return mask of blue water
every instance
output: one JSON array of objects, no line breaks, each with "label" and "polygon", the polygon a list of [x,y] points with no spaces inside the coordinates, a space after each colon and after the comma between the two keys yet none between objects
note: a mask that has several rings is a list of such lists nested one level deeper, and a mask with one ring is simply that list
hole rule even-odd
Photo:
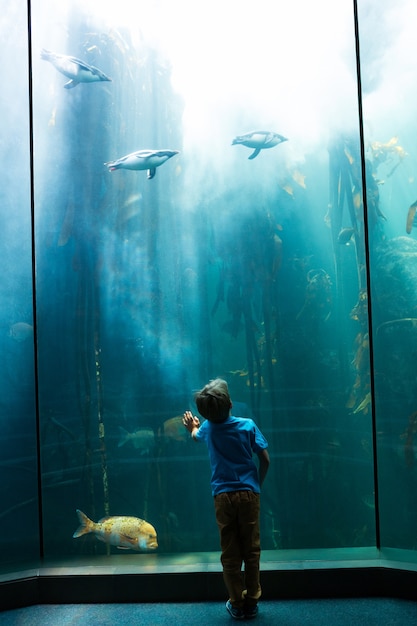
[{"label": "blue water", "polygon": [[[45,0],[32,7],[33,190],[30,175],[26,14],[8,7],[3,27],[16,60],[16,71],[7,83],[9,96],[1,111],[11,133],[2,145],[4,225],[1,247],[4,261],[0,320],[3,361],[1,373],[1,463],[9,478],[2,488],[0,527],[6,561],[31,551],[37,554],[39,476],[44,552],[51,557],[106,553],[106,546],[91,535],[73,539],[79,508],[95,521],[106,515],[128,515],[147,520],[158,532],[159,553],[218,550],[205,448],[193,444],[181,429],[180,415],[191,406],[194,391],[218,375],[228,380],[236,413],[256,420],[269,441],[272,464],[263,495],[262,528],[264,549],[356,547],[376,545],[375,506],[380,505],[382,540],[398,547],[415,548],[414,380],[415,308],[414,231],[405,234],[397,216],[389,220],[392,190],[405,199],[406,161],[403,136],[397,140],[389,127],[378,145],[368,142],[366,157],[367,211],[365,215],[355,80],[343,82],[343,91],[304,80],[311,97],[298,124],[295,103],[299,101],[298,59],[293,58],[293,71],[283,67],[289,88],[259,87],[261,75],[279,55],[281,44],[271,37],[258,46],[266,64],[247,65],[247,48],[237,36],[232,75],[223,82],[224,63],[207,63],[204,24],[200,24],[201,44],[188,32],[191,53],[181,57],[176,37],[162,35],[139,4],[140,33],[130,24],[109,23],[99,11],[69,6],[67,13]],[[64,88],[68,78],[39,53],[42,48],[81,59],[113,80]],[[147,175],[146,169],[109,171],[105,164],[139,150],[179,151]],[[354,37],[348,12],[332,18],[351,54],[334,53],[350,77],[355,76]],[[261,146],[233,141],[255,128],[282,134],[289,141]],[[377,431],[380,498],[375,501],[373,426]],[[321,116],[334,107],[339,113],[338,124],[321,127]],[[219,49],[233,35],[219,30]],[[375,391],[376,423],[372,423],[371,390]],[[242,24],[251,18],[247,7],[240,9]],[[395,512],[399,506],[408,513],[400,523]],[[245,66],[248,84],[235,79]],[[265,16],[272,12],[272,3],[263,2]],[[372,65],[364,51],[364,71]],[[120,446],[121,429],[130,435]],[[324,47],[328,32],[317,38]],[[317,115],[317,129],[307,117]]]}]

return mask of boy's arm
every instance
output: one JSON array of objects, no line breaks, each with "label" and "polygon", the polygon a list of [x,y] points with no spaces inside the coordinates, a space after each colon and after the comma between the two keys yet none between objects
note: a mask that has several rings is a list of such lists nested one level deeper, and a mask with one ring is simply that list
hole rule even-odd
[{"label": "boy's arm", "polygon": [[200,426],[200,422],[198,418],[198,417],[192,415],[191,411],[186,411],[184,414],[183,419],[183,423],[185,427],[190,433],[193,439],[195,440],[195,436]]},{"label": "boy's arm", "polygon": [[270,462],[270,458],[267,449],[263,449],[257,454],[259,461],[259,471],[258,469],[260,487],[263,483],[269,468]]}]

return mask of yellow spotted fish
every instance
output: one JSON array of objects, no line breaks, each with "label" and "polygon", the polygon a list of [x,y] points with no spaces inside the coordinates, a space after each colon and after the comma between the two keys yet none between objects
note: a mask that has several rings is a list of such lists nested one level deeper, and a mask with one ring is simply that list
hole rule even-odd
[{"label": "yellow spotted fish", "polygon": [[76,511],[79,519],[80,525],[73,535],[73,539],[89,533],[93,533],[101,541],[107,544],[115,546],[120,549],[130,549],[139,551],[144,550],[153,550],[158,547],[156,531],[153,526],[144,520],[136,517],[126,516],[111,516],[100,519],[97,523],[88,518],[82,511],[77,509]]}]

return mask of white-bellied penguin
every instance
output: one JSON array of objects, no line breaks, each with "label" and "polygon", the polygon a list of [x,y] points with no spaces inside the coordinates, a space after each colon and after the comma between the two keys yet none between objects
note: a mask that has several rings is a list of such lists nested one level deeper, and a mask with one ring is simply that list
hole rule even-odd
[{"label": "white-bellied penguin", "polygon": [[248,158],[253,159],[259,154],[262,149],[268,149],[288,140],[288,139],[276,132],[258,130],[249,132],[243,135],[238,136],[233,139],[232,145],[240,144],[252,149],[253,147],[254,151]]},{"label": "white-bellied penguin", "polygon": [[50,62],[56,69],[70,80],[64,84],[64,88],[69,89],[73,88],[80,83],[86,83],[106,81],[110,81],[113,80],[97,68],[88,64],[83,61],[71,56],[59,54],[43,49],[41,52],[41,58]]},{"label": "white-bellied penguin", "polygon": [[179,151],[166,149],[160,150],[151,150],[142,150],[131,153],[116,160],[105,163],[104,165],[108,167],[109,171],[113,171],[118,169],[139,170],[147,170],[147,178],[151,179],[155,176],[156,168],[160,166],[172,157],[179,153]]}]

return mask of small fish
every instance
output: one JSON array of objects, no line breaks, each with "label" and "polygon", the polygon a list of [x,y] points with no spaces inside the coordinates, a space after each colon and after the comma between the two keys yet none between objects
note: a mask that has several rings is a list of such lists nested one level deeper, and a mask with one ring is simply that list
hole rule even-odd
[{"label": "small fish", "polygon": [[373,493],[369,493],[361,497],[361,500],[364,505],[370,509],[373,510],[375,509],[375,494]]},{"label": "small fish", "polygon": [[232,142],[232,145],[240,144],[250,148],[254,148],[254,152],[248,157],[251,160],[255,158],[259,154],[261,149],[266,149],[271,148],[283,142],[287,141],[289,140],[276,132],[257,130],[259,131],[253,131],[240,136],[235,137]]},{"label": "small fish", "polygon": [[326,442],[326,449],[335,451],[336,450],[340,450],[341,446],[341,444],[340,440],[336,437],[335,437]]},{"label": "small fish", "polygon": [[338,235],[338,239],[337,239],[339,244],[344,245],[348,243],[351,239],[354,233],[354,229],[350,227],[346,227],[341,229]]},{"label": "small fish", "polygon": [[354,207],[359,210],[362,204],[362,193],[360,192],[356,192],[353,196],[353,201]]},{"label": "small fish", "polygon": [[147,170],[147,178],[152,179],[156,173],[156,168],[163,164],[169,159],[180,152],[176,150],[142,150],[131,153],[116,160],[104,163],[108,168],[110,172],[118,169],[139,170]]},{"label": "small fish", "polygon": [[288,195],[293,196],[294,196],[294,191],[292,186],[287,184],[282,187],[283,191],[285,191]]},{"label": "small fish", "polygon": [[80,83],[86,83],[106,81],[110,81],[113,79],[110,78],[97,68],[86,63],[74,57],[55,53],[44,49],[41,50],[41,59],[49,61],[59,72],[70,79],[63,87],[67,89],[71,89],[75,87]]},{"label": "small fish", "polygon": [[140,428],[134,432],[131,433],[119,425],[120,437],[118,447],[122,446],[129,442],[138,450],[140,450],[142,454],[147,454],[155,443],[155,439],[154,430],[147,428]]},{"label": "small fish", "polygon": [[33,326],[25,322],[17,322],[10,326],[8,335],[12,338],[17,342],[22,342],[32,337],[33,333]]},{"label": "small fish", "polygon": [[237,369],[239,370],[234,370],[227,372],[233,376],[246,377],[248,376],[248,370],[244,369]]},{"label": "small fish", "polygon": [[96,523],[87,517],[80,509],[76,510],[79,519],[80,525],[73,535],[73,538],[77,538],[83,535],[92,533],[101,541],[107,544],[112,545],[120,549],[130,549],[139,551],[144,550],[155,550],[158,546],[157,539],[157,535],[154,527],[146,521],[136,517],[126,516],[117,516],[105,517],[101,519]]},{"label": "small fish", "polygon": [[415,201],[415,202],[411,204],[408,210],[407,218],[406,223],[406,231],[409,235],[411,233],[413,226],[414,219],[416,214],[417,206],[417,201]]},{"label": "small fish", "polygon": [[306,184],[305,182],[306,176],[299,171],[300,170],[295,170],[292,174],[292,179],[301,187],[305,189],[306,189]]}]

